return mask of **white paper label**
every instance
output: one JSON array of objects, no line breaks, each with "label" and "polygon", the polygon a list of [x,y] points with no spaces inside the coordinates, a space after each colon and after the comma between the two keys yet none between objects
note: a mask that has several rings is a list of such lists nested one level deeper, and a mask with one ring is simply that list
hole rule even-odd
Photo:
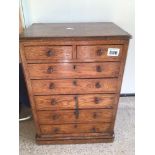
[{"label": "white paper label", "polygon": [[118,48],[108,48],[108,52],[107,55],[110,56],[118,56],[120,51],[120,49]]}]

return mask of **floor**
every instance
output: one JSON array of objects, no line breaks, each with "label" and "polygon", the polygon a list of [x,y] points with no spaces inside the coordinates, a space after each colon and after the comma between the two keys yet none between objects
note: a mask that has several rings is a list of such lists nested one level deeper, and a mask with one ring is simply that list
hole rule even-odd
[{"label": "floor", "polygon": [[59,145],[37,145],[35,142],[35,131],[34,124],[32,119],[27,121],[21,122],[20,123],[20,131],[19,142],[20,140],[19,151],[20,155],[134,155],[135,149],[135,118],[135,98],[133,97],[121,97],[120,100],[117,116],[115,130],[115,139],[113,143],[105,143],[89,144]]}]

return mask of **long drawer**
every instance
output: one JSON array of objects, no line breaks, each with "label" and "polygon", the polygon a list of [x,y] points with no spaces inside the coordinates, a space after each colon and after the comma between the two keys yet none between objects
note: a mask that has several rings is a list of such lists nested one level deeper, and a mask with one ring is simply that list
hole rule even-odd
[{"label": "long drawer", "polygon": [[81,45],[83,46],[77,46],[77,59],[87,61],[120,61],[122,56],[122,45],[94,45],[90,46],[86,45]]},{"label": "long drawer", "polygon": [[27,60],[71,60],[73,56],[72,47],[73,46],[29,46],[25,47],[25,55]]},{"label": "long drawer", "polygon": [[117,83],[118,79],[117,78],[114,78],[110,79],[73,79],[53,80],[31,80],[33,91],[35,95],[41,95],[58,94],[83,94],[87,92],[88,93],[113,93],[117,92]]},{"label": "long drawer", "polygon": [[36,96],[34,97],[35,101],[35,103],[37,110],[58,110],[71,109],[75,109],[76,99],[78,103],[78,108],[81,109],[85,109],[102,108],[111,108],[113,107],[114,99],[115,101],[115,96],[113,95],[95,94],[91,94],[93,95],[61,95],[43,96]]},{"label": "long drawer", "polygon": [[113,62],[109,63],[106,62],[102,63],[59,63],[41,64],[28,64],[28,68],[31,80],[32,79],[50,79],[67,78],[93,78],[112,77],[118,77],[120,64],[119,62]]},{"label": "long drawer", "polygon": [[42,135],[43,134],[61,134],[78,133],[99,133],[110,132],[110,130],[111,124],[109,123],[92,123],[90,124],[70,124],[54,125],[40,125]]},{"label": "long drawer", "polygon": [[92,110],[92,109],[90,110],[81,110],[77,111],[79,112],[78,116],[75,112],[75,110],[71,110],[53,111],[37,111],[38,119],[40,120],[38,120],[40,124],[56,124],[73,123],[86,123],[93,122],[91,123],[100,122],[110,122],[112,121],[113,109],[97,109]]}]

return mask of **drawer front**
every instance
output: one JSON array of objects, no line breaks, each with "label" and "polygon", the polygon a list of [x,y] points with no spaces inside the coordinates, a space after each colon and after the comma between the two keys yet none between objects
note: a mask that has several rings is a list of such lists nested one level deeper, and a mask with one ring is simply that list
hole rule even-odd
[{"label": "drawer front", "polygon": [[110,128],[111,124],[109,123],[94,123],[92,124],[71,124],[55,125],[40,125],[42,135],[43,134],[61,134],[78,133],[99,133],[110,132]]},{"label": "drawer front", "polygon": [[51,79],[66,78],[93,78],[112,77],[118,77],[120,64],[119,62],[113,62],[109,63],[106,62],[102,63],[63,63],[57,64],[59,63],[41,64],[28,64],[29,74],[30,74],[30,78],[35,79],[43,78],[47,79],[47,78]]},{"label": "drawer front", "polygon": [[77,96],[78,105],[79,109],[83,109],[98,108],[112,108],[113,106],[114,101],[115,97],[114,95],[108,95],[98,94],[94,94],[92,95],[77,95],[79,96],[71,95],[63,95],[45,96],[36,96],[34,97],[37,110],[58,110],[71,109],[75,109],[76,98]]},{"label": "drawer front", "polygon": [[111,78],[113,79],[77,79],[73,80],[69,79],[61,80],[31,80],[33,91],[35,95],[41,95],[58,94],[76,94],[93,93],[113,93],[117,92],[117,79],[115,78]]},{"label": "drawer front", "polygon": [[79,110],[79,113],[78,118],[75,114],[75,110],[71,110],[57,111],[39,111],[37,112],[40,124],[56,124],[73,123],[86,123],[93,122],[91,123],[100,122],[111,122],[112,120],[113,109],[99,109],[95,110]]},{"label": "drawer front", "polygon": [[48,60],[71,60],[72,58],[73,53],[72,52],[72,46],[31,46],[29,47],[25,47],[25,55],[27,60],[45,60],[43,59]]},{"label": "drawer front", "polygon": [[[96,46],[97,45],[93,46],[78,46],[77,49],[77,59],[87,61],[92,61],[90,60],[99,61],[120,61],[122,54],[122,46],[120,45],[102,45]],[[118,56],[108,56],[108,49],[111,50],[108,48],[112,48],[119,49],[119,53]]]}]

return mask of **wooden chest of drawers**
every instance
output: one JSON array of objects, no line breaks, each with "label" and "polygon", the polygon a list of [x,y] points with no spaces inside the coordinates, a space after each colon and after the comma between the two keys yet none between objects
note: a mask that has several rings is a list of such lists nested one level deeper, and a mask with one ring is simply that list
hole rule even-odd
[{"label": "wooden chest of drawers", "polygon": [[25,30],[20,37],[20,54],[21,58],[30,99],[33,116],[36,128],[36,141],[40,144],[52,144],[73,143],[108,142],[112,142],[114,138],[114,127],[118,104],[122,80],[129,40],[131,36],[113,23],[70,23],[66,24],[34,24]]}]

